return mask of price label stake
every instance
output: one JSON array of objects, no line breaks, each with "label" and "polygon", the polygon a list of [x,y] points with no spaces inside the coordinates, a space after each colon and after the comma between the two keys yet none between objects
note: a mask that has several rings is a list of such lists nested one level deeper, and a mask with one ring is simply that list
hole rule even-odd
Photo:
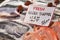
[{"label": "price label stake", "polygon": [[24,22],[28,23],[33,24],[44,26],[49,26],[51,20],[55,9],[55,7],[46,7],[38,5],[30,5],[27,12],[26,16],[24,20]]}]

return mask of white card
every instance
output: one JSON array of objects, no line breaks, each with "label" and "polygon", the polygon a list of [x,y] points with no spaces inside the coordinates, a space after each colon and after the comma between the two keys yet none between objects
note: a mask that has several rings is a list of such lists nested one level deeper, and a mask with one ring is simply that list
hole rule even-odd
[{"label": "white card", "polygon": [[38,5],[30,5],[27,12],[26,17],[25,16],[24,22],[28,23],[33,24],[44,26],[49,26],[50,22],[52,18],[53,13],[55,9],[55,7],[46,7]]}]

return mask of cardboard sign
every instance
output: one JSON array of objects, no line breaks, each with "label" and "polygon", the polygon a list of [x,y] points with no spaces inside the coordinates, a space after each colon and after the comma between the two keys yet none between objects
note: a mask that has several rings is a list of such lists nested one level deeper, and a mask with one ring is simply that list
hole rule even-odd
[{"label": "cardboard sign", "polygon": [[46,7],[38,5],[30,5],[27,12],[24,22],[28,23],[33,24],[44,26],[48,26],[49,25],[54,11],[55,7]]}]

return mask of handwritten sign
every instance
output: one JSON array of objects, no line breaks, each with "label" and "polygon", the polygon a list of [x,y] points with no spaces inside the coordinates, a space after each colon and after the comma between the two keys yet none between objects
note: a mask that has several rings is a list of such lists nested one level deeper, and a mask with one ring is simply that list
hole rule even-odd
[{"label": "handwritten sign", "polygon": [[33,24],[44,26],[48,26],[50,23],[53,13],[55,8],[53,7],[46,7],[38,5],[30,5],[27,12],[24,22],[28,23]]}]

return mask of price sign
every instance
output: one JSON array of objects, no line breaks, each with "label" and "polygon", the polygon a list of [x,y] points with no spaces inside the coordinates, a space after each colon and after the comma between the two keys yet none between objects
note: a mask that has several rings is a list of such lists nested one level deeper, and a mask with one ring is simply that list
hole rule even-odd
[{"label": "price sign", "polygon": [[49,25],[54,11],[55,7],[46,7],[38,5],[30,5],[27,12],[26,16],[24,20],[24,22],[28,23],[33,24],[44,26],[48,26]]}]

